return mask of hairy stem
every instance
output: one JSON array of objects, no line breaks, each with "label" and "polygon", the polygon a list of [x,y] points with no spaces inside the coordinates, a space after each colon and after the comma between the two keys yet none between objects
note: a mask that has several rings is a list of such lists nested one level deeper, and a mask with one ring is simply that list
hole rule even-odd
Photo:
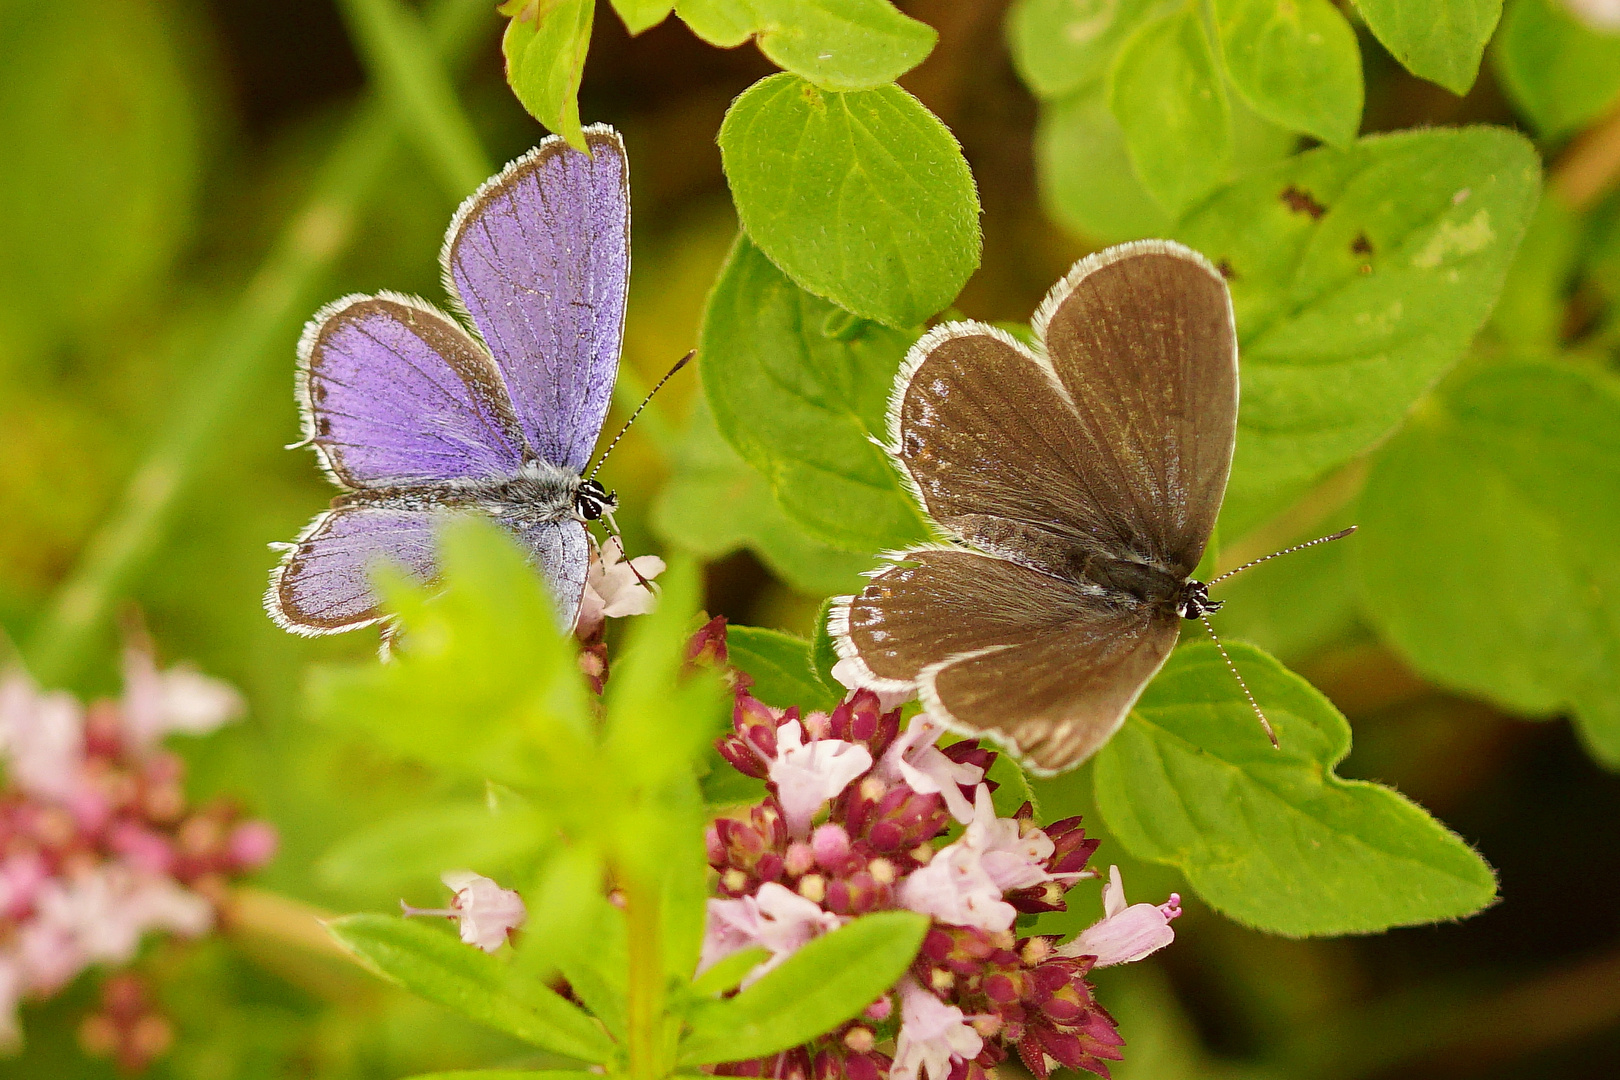
[{"label": "hairy stem", "polygon": [[659,891],[643,883],[627,884],[625,889],[629,964],[627,998],[628,1073],[630,1080],[658,1080],[664,1073],[662,1063],[664,975]]}]

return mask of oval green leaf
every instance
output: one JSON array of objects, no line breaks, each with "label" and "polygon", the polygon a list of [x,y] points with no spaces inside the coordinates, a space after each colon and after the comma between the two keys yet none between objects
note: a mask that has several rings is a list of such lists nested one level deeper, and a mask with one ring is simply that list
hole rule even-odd
[{"label": "oval green leaf", "polygon": [[1203,21],[1197,10],[1189,9],[1142,25],[1120,49],[1110,76],[1109,105],[1119,124],[1136,175],[1155,200],[1173,217],[1218,185],[1225,174],[1232,150],[1230,109]]},{"label": "oval green leaf", "polygon": [[1023,80],[1038,97],[1051,98],[1063,97],[1103,78],[1125,38],[1147,18],[1168,13],[1180,4],[1180,0],[1018,0],[1008,13],[1007,35],[1014,62]]},{"label": "oval green leaf", "polygon": [[1422,809],[1387,786],[1338,778],[1332,771],[1350,750],[1350,726],[1320,693],[1256,647],[1231,643],[1228,649],[1275,729],[1281,746],[1273,750],[1215,646],[1199,642],[1178,650],[1141,698],[1126,724],[1097,756],[1094,777],[1098,806],[1117,838],[1138,858],[1177,866],[1201,898],[1239,922],[1278,934],[1304,936],[1364,933],[1470,915],[1495,898],[1495,875],[1475,852]]},{"label": "oval green leaf", "polygon": [[1484,49],[1500,17],[1503,0],[1353,0],[1374,36],[1405,68],[1420,77],[1436,83],[1459,95],[1465,94],[1474,82]]},{"label": "oval green leaf", "polygon": [[1620,96],[1620,34],[1601,34],[1571,16],[1568,10],[1550,0],[1519,0],[1507,10],[1494,52],[1495,67],[1511,99],[1544,136],[1568,134],[1606,111]]},{"label": "oval green leaf", "polygon": [[893,378],[913,336],[866,322],[852,335],[828,321],[839,310],[796,286],[744,237],[740,237],[707,303],[699,343],[699,365],[706,395],[720,431],[745,460],[766,477],[783,511],[826,544],[868,554],[923,539],[926,527],[885,453],[870,440],[885,435],[885,411]]},{"label": "oval green leaf", "polygon": [[533,117],[578,150],[586,150],[578,111],[578,92],[589,47],[594,11],[594,0],[556,0],[528,3],[520,1],[502,8],[512,14],[502,41],[508,83],[516,96]]},{"label": "oval green leaf", "polygon": [[884,86],[923,62],[938,39],[933,28],[898,11],[888,0],[680,0],[675,10],[697,36],[720,47],[733,47],[754,36],[761,51],[781,68],[831,91],[866,90]]},{"label": "oval green leaf", "polygon": [[750,467],[720,435],[705,400],[700,397],[693,405],[688,427],[672,450],[674,463],[670,479],[660,490],[652,506],[651,523],[658,535],[668,544],[713,562],[742,547],[749,549],[785,584],[809,597],[857,592],[864,585],[860,574],[872,565],[867,555],[835,549],[815,539],[784,513],[761,473]]},{"label": "oval green leaf", "polygon": [[508,967],[492,956],[438,929],[392,916],[364,914],[337,918],[325,924],[335,939],[377,974],[453,1011],[553,1053],[593,1063],[608,1063],[617,1057],[617,1047],[596,1022],[585,1013],[537,981],[511,977]]},{"label": "oval green leaf", "polygon": [[822,682],[813,666],[812,644],[809,640],[771,629],[734,625],[728,627],[727,646],[731,663],[754,679],[751,691],[758,699],[779,709],[797,705],[804,711],[827,711],[835,707],[841,698]]},{"label": "oval green leaf", "polygon": [[1364,139],[1346,149],[1320,148],[1253,174],[1218,193],[1180,225],[1177,237],[1205,254],[1228,274],[1243,352],[1238,448],[1222,514],[1222,533],[1236,538],[1291,501],[1310,483],[1386,437],[1425,390],[1455,362],[1491,310],[1538,198],[1540,165],[1524,138],[1499,128],[1414,131]]},{"label": "oval green leaf", "polygon": [[895,984],[914,958],[930,923],[926,916],[904,911],[890,911],[860,917],[832,933],[812,941],[736,997],[696,1008],[691,1015],[690,1028],[677,1053],[680,1065],[701,1065],[760,1057],[802,1044],[854,1017]]},{"label": "oval green leaf", "polygon": [[1342,14],[1327,0],[1217,0],[1217,18],[1227,74],[1240,96],[1260,115],[1291,130],[1307,133],[1328,144],[1342,146],[1352,141],[1358,133],[1363,100],[1361,59],[1356,35]]},{"label": "oval green leaf", "polygon": [[1532,716],[1572,711],[1588,748],[1607,765],[1620,768],[1620,503],[1620,394],[1611,378],[1548,364],[1512,364],[1482,369],[1434,401],[1377,455],[1363,498],[1358,560],[1366,611],[1410,663],[1430,680]]},{"label": "oval green leaf", "polygon": [[895,86],[844,94],[828,93],[793,75],[781,74],[759,81],[733,103],[719,132],[723,163],[740,219],[753,242],[797,284],[859,316],[895,327],[912,327],[949,305],[978,264],[981,246],[978,197],[971,172],[951,132],[912,96]]}]

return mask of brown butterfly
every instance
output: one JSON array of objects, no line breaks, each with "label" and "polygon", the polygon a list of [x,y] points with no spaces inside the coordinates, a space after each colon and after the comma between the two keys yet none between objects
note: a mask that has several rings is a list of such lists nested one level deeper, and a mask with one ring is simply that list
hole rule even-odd
[{"label": "brown butterfly", "polygon": [[1113,247],[1083,259],[1053,288],[1035,314],[1033,351],[999,328],[969,321],[940,325],[915,343],[896,379],[889,411],[890,451],[928,514],[952,543],[922,545],[891,554],[860,595],[837,599],[829,626],[841,655],[857,663],[863,683],[885,691],[915,688],[927,713],[951,729],[1000,741],[1038,773],[1063,772],[1089,757],[1114,733],[1177,641],[1180,623],[1220,607],[1191,575],[1204,553],[1226,488],[1234,448],[1238,402],[1238,350],[1231,299],[1221,274],[1201,255],[1175,242],[1146,240]]}]

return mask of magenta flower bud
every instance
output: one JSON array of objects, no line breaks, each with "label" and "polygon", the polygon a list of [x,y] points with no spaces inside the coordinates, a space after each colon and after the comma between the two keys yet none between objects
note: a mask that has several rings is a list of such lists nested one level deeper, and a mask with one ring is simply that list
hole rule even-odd
[{"label": "magenta flower bud", "polygon": [[888,790],[872,809],[866,839],[873,851],[880,854],[898,854],[938,835],[948,825],[949,815],[940,794],[918,794],[904,784],[899,784]]},{"label": "magenta flower bud", "polygon": [[875,1001],[865,1009],[863,1015],[876,1022],[882,1022],[888,1019],[893,1009],[893,1002],[891,997],[884,995]]},{"label": "magenta flower bud", "polygon": [[239,871],[253,870],[265,865],[273,858],[279,846],[278,832],[267,821],[251,820],[237,825],[232,831],[227,842],[227,855],[232,866]]},{"label": "magenta flower bud", "polygon": [[839,874],[847,870],[853,858],[849,834],[840,824],[828,823],[814,829],[810,843],[816,863],[829,874]]},{"label": "magenta flower bud", "polygon": [[706,666],[722,666],[728,663],[727,638],[727,619],[723,616],[714,616],[689,639],[686,655],[689,663]]},{"label": "magenta flower bud", "polygon": [[166,875],[173,872],[177,859],[177,854],[173,845],[167,838],[126,820],[116,823],[108,833],[107,844],[112,851],[121,856],[133,867],[152,874]]},{"label": "magenta flower bud", "polygon": [[801,841],[795,841],[789,845],[784,858],[784,869],[789,876],[798,877],[808,873],[816,866],[816,856],[811,844]]}]

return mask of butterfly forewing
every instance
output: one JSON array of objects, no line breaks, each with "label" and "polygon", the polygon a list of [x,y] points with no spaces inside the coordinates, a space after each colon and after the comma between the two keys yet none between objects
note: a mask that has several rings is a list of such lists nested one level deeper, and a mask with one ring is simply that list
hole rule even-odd
[{"label": "butterfly forewing", "polygon": [[387,294],[349,297],[328,306],[309,324],[300,347],[299,394],[306,438],[316,447],[332,476],[349,489],[385,487],[508,476],[523,462],[523,437],[510,410],[499,375],[483,348],[449,317],[414,299]]},{"label": "butterfly forewing", "polygon": [[581,472],[588,462],[610,403],[621,348],[629,269],[629,191],[625,151],[617,133],[602,125],[584,129],[589,154],[581,154],[554,136],[509,166],[465,202],[453,220],[442,255],[447,284],[467,311],[504,376],[517,417],[534,450],[545,460]]},{"label": "butterfly forewing", "polygon": [[892,451],[940,528],[979,551],[938,549],[903,553],[859,594],[836,607],[832,628],[842,654],[859,662],[864,680],[883,689],[915,685],[929,713],[960,731],[990,734],[1042,771],[1062,771],[1089,756],[1112,734],[1178,637],[1177,594],[1208,543],[1230,468],[1237,408],[1236,340],[1230,302],[1220,274],[1191,250],[1164,241],[1142,241],[1084,259],[1049,295],[1034,320],[1042,351],[1029,350],[998,329],[968,322],[942,325],[917,343],[898,377],[890,412]]},{"label": "butterfly forewing", "polygon": [[1088,450],[1088,471],[1096,488],[1107,491],[1108,509],[1129,521],[1144,555],[1163,560],[1171,574],[1182,579],[1196,567],[1211,534],[1227,482],[1235,440],[1238,399],[1237,339],[1229,294],[1220,273],[1194,251],[1162,241],[1143,241],[1114,248],[1082,261],[1044,302],[1034,321],[1052,367],[1072,400]]}]

